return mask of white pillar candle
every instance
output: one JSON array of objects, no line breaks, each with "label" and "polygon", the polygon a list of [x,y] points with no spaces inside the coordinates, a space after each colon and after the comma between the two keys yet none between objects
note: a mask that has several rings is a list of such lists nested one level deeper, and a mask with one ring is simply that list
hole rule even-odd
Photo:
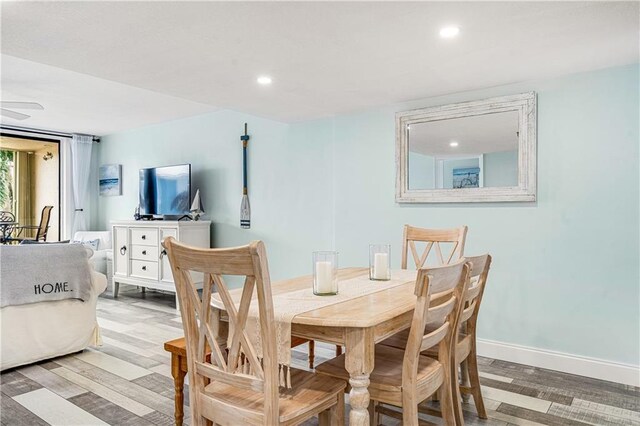
[{"label": "white pillar candle", "polygon": [[374,253],[373,278],[375,279],[382,280],[386,280],[389,275],[388,253]]},{"label": "white pillar candle", "polygon": [[316,271],[317,289],[318,293],[335,293],[333,278],[332,263],[328,261],[317,261],[316,264]]}]

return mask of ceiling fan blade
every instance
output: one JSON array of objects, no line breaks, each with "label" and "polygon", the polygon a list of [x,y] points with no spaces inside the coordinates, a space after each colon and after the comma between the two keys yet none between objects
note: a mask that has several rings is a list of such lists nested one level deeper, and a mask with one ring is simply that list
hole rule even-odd
[{"label": "ceiling fan blade", "polygon": [[0,101],[0,105],[5,108],[21,109],[40,110],[44,110],[44,108],[41,104],[34,102],[26,102],[6,101]]},{"label": "ceiling fan blade", "polygon": [[0,108],[0,115],[10,118],[18,120],[23,120],[29,118],[30,116],[28,115],[13,111],[2,108]]}]

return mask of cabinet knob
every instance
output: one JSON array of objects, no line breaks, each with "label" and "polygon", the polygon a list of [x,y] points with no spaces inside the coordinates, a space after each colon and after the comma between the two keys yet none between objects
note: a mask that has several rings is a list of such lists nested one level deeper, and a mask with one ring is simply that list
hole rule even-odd
[{"label": "cabinet knob", "polygon": [[163,257],[167,255],[166,249],[163,249],[161,252],[159,257],[160,257],[161,260]]},{"label": "cabinet knob", "polygon": [[146,235],[142,235],[141,238],[142,240],[146,240]]},{"label": "cabinet knob", "polygon": [[120,249],[120,254],[124,256],[126,254],[127,248],[126,246],[122,246]]},{"label": "cabinet knob", "polygon": [[147,251],[145,250],[143,250],[142,253],[142,255],[147,255]]},{"label": "cabinet knob", "polygon": [[142,270],[145,271],[147,270],[147,267],[146,266],[142,266]]}]

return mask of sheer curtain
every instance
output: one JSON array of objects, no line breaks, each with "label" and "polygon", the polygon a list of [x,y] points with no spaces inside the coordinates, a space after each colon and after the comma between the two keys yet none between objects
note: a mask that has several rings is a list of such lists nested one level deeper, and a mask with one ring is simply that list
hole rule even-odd
[{"label": "sheer curtain", "polygon": [[93,143],[93,137],[88,135],[73,134],[70,142],[71,154],[71,179],[73,191],[73,198],[75,209],[73,213],[73,218],[70,236],[73,237],[76,231],[87,230],[87,217],[86,206],[88,205],[89,199],[87,192],[90,175],[91,155]]}]

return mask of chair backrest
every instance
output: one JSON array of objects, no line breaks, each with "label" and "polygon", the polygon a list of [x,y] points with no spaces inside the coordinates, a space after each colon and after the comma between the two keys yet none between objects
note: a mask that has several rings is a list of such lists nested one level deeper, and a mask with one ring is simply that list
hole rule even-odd
[{"label": "chair backrest", "polygon": [[[462,305],[461,301],[466,293],[469,277],[469,266],[463,258],[452,264],[433,268],[419,270],[416,281],[415,292],[417,299],[403,360],[403,375],[402,382],[403,388],[415,389],[417,378],[417,371],[420,353],[438,345],[438,358],[441,362],[450,358]],[[432,297],[437,297],[440,303],[434,306],[430,306]]]},{"label": "chair backrest", "polygon": [[42,211],[39,226],[35,237],[36,241],[46,241],[48,228],[49,228],[49,224],[51,213],[53,206],[45,206]]},{"label": "chair backrest", "polygon": [[485,288],[492,258],[488,253],[480,256],[469,257],[465,257],[465,261],[470,265],[470,281],[469,286],[464,297],[462,310],[460,316],[459,323],[464,332],[475,332],[475,328],[482,298]]},{"label": "chair backrest", "polygon": [[[467,230],[467,226],[449,229],[429,229],[414,227],[405,224],[403,239],[402,259],[401,264],[402,269],[407,269],[407,261],[409,250],[417,269],[424,267],[434,246],[437,257],[436,262],[439,265],[446,265],[463,257]],[[416,246],[416,242],[422,242],[426,244],[423,253],[420,255]],[[449,246],[446,254],[443,254],[443,243]]]},{"label": "chair backrest", "polygon": [[8,211],[0,211],[0,222],[13,222],[15,221],[15,217],[13,213]]},{"label": "chair backrest", "polygon": [[[15,222],[15,216],[12,212],[6,211],[0,211],[0,222]],[[7,236],[9,236],[13,233],[14,225],[9,225],[4,227],[3,233],[0,233],[0,239],[4,238],[3,237],[3,234]]]},{"label": "chair backrest", "polygon": [[[207,380],[217,381],[244,390],[258,391],[264,393],[264,424],[278,424],[278,403],[279,389],[276,341],[271,288],[265,246],[261,241],[255,241],[248,245],[235,248],[217,249],[206,249],[187,246],[176,241],[172,236],[163,241],[172,269],[181,310],[182,321],[185,333],[191,397],[191,408],[196,416],[200,413],[199,401]],[[225,308],[229,322],[230,337],[226,356],[219,342],[225,342],[228,336],[219,336],[219,327],[211,326],[214,322],[210,300],[214,285]],[[259,359],[245,329],[254,289],[257,294],[260,323],[260,332],[263,354],[263,359]],[[237,308],[222,275],[245,276],[241,299]],[[204,277],[202,295],[200,299],[192,276],[193,272],[202,273]],[[205,341],[211,350],[211,357],[207,359]]]}]

